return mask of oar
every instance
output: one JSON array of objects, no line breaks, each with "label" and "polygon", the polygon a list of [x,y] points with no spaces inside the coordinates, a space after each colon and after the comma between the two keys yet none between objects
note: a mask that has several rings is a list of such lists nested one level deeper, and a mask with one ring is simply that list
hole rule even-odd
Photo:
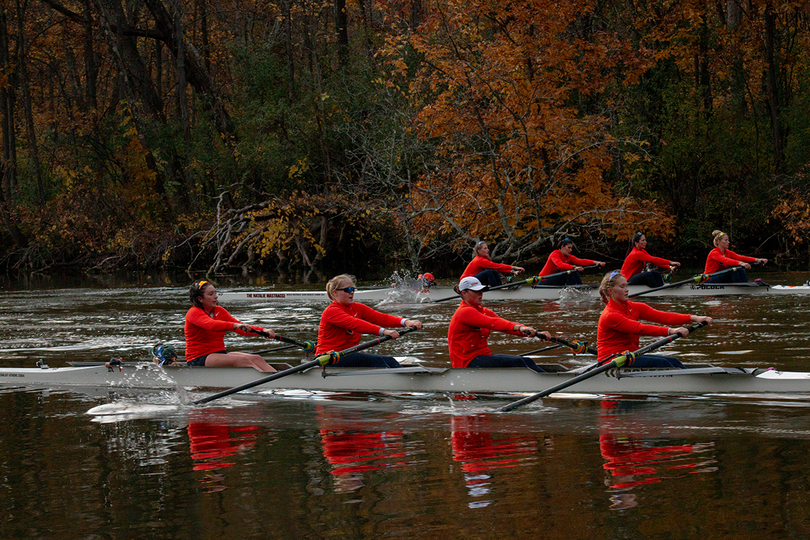
[{"label": "oar", "polygon": [[[608,362],[544,391],[513,402],[496,410],[499,412],[507,412],[521,406],[532,402],[557,392],[584,380],[611,369],[621,367],[630,360],[630,364],[636,357],[647,353],[671,342],[681,337],[681,333],[676,333],[659,340],[632,353],[618,356]],[[705,321],[688,328],[689,334],[707,324]]]},{"label": "oar", "polygon": [[[549,279],[553,277],[570,274],[579,271],[572,269],[567,270],[551,274],[544,276],[538,276],[539,281],[543,281]],[[597,265],[584,266],[582,271],[595,268],[599,267]]]},{"label": "oar", "polygon": [[[517,287],[521,286],[525,284],[534,284],[542,278],[536,276],[532,276],[532,277],[522,280],[491,287],[489,287],[484,291],[491,291],[513,287]],[[460,298],[459,294],[431,301],[432,303],[436,303]]]},{"label": "oar", "polygon": [[710,278],[719,275],[732,271],[738,270],[741,266],[735,266],[710,274],[699,274],[685,280],[655,288],[652,288],[628,295],[629,297],[633,297],[679,286],[688,283],[702,283],[706,281]]},{"label": "oar", "polygon": [[[308,340],[301,342],[276,334],[273,339],[295,346],[302,348],[307,353],[312,352],[315,348],[315,342]],[[249,332],[269,338],[269,333],[249,327]],[[293,347],[278,347],[278,348],[261,351],[252,354],[262,354],[276,350],[280,350]]]},{"label": "oar", "polygon": [[[264,384],[291,374],[303,371],[319,365],[324,366],[337,362],[340,357],[369,348],[385,341],[392,339],[390,336],[386,335],[375,339],[355,346],[339,352],[332,351],[328,353],[320,355],[311,361],[248,383],[224,391],[193,402],[193,405],[204,404],[217,399],[257,386]],[[416,330],[416,327],[408,327],[399,332],[401,335]]]},{"label": "oar", "polygon": [[597,350],[588,346],[588,342],[581,342],[577,340],[572,341],[568,341],[562,338],[552,336],[552,338],[548,340],[557,343],[554,345],[548,346],[544,348],[520,354],[519,356],[528,356],[554,349],[564,346],[569,348],[576,354],[590,354],[595,355],[597,354]]}]

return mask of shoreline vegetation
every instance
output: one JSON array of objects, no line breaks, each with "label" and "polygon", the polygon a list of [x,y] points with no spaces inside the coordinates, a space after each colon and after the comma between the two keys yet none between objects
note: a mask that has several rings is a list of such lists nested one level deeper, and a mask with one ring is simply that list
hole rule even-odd
[{"label": "shoreline vegetation", "polygon": [[535,270],[562,237],[574,239],[578,256],[595,257],[619,268],[629,237],[643,230],[654,253],[700,268],[711,247],[711,230],[727,231],[737,252],[769,259],[769,270],[810,270],[810,167],[810,4],[776,0],[763,5],[743,0],[709,4],[696,0],[632,5],[612,0],[507,2],[483,0],[454,4],[402,1],[375,3],[289,1],[281,4],[232,1],[227,9],[206,0],[115,0],[103,3],[50,0],[4,8],[0,20],[0,126],[4,164],[0,204],[0,270],[11,275],[139,271],[270,278],[282,283],[318,283],[345,271],[364,281],[386,278],[396,269],[459,276],[477,239],[489,242],[492,258]]}]

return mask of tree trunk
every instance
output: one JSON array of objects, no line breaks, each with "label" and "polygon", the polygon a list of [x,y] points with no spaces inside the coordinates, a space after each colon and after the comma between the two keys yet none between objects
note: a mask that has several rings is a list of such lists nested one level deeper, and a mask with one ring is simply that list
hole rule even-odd
[{"label": "tree trunk", "polygon": [[16,246],[22,248],[28,244],[27,239],[18,226],[14,214],[14,208],[16,200],[17,169],[16,156],[16,138],[14,118],[15,99],[14,88],[16,84],[16,78],[13,73],[13,63],[10,58],[9,39],[7,24],[7,14],[4,7],[0,7],[0,73],[11,73],[8,83],[0,88],[0,114],[2,118],[3,171],[2,201],[0,207],[6,227]]},{"label": "tree trunk", "polygon": [[775,59],[775,44],[776,38],[775,17],[772,6],[769,2],[765,12],[765,36],[767,72],[766,79],[768,107],[770,114],[774,154],[774,172],[780,173],[783,162],[783,136],[780,118],[780,103],[777,80],[777,67]]},{"label": "tree trunk", "polygon": [[26,123],[26,132],[32,160],[37,190],[37,204],[42,208],[45,203],[45,195],[36,132],[34,123],[27,66],[27,52],[25,46],[24,17],[25,11],[23,5],[18,0],[16,1],[18,40],[17,62],[24,107],[24,115]]}]

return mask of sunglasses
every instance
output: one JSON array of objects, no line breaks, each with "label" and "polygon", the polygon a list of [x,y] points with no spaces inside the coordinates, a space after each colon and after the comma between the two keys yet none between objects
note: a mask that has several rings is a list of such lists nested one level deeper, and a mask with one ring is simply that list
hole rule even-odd
[{"label": "sunglasses", "polygon": [[343,291],[347,293],[352,293],[356,291],[358,289],[355,287],[350,286],[348,287],[334,289],[337,291]]}]

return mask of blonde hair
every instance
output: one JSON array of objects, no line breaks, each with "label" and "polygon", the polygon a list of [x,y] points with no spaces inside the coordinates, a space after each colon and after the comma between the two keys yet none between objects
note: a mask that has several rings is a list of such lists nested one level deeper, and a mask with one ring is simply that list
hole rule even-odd
[{"label": "blonde hair", "polygon": [[473,257],[479,256],[479,250],[482,246],[487,244],[487,242],[483,240],[481,240],[475,243],[473,250]]},{"label": "blonde hair", "polygon": [[351,275],[347,274],[341,274],[334,277],[327,282],[326,287],[326,291],[328,296],[330,300],[334,300],[332,294],[338,287],[342,281],[347,280],[351,282],[351,286],[355,287],[355,277]]},{"label": "blonde hair", "polygon": [[603,302],[607,304],[609,300],[608,289],[609,289],[615,286],[619,278],[623,278],[623,277],[620,271],[616,270],[609,273],[604,276],[600,284],[599,291],[601,297]]},{"label": "blonde hair", "polygon": [[717,247],[722,239],[723,236],[728,236],[727,234],[719,230],[715,230],[712,232],[713,238],[713,243],[715,247]]}]

